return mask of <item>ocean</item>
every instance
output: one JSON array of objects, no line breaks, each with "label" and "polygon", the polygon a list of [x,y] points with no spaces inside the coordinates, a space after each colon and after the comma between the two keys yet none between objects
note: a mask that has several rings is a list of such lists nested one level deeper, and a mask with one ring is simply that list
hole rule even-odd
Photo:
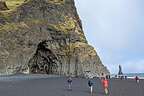
[{"label": "ocean", "polygon": [[131,77],[135,77],[136,76],[144,78],[144,73],[129,73],[125,74],[126,76]]},{"label": "ocean", "polygon": [[[124,76],[127,76],[129,78],[135,78],[133,77],[137,76],[142,79],[144,79],[144,73],[125,73]],[[118,74],[112,74],[112,77],[116,75]]]}]

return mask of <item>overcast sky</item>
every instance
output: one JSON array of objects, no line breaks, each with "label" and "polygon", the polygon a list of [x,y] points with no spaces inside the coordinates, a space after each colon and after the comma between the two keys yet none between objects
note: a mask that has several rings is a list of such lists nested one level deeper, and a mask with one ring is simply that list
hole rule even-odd
[{"label": "overcast sky", "polygon": [[121,64],[123,68],[124,73],[144,72],[144,20],[144,0],[75,0],[78,12],[81,18],[83,24],[83,28],[88,41],[92,46],[94,46],[102,61],[105,66],[107,66],[111,73],[117,73],[118,71],[118,65]]}]

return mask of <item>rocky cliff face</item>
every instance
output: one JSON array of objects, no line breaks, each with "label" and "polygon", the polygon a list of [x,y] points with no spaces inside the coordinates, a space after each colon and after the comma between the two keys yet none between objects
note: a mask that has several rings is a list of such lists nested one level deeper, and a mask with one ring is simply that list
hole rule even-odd
[{"label": "rocky cliff face", "polygon": [[0,11],[0,66],[1,72],[6,72],[10,73],[23,72],[29,70],[30,73],[40,73],[55,74],[68,75],[70,74],[74,76],[82,76],[86,72],[90,72],[99,74],[104,73],[109,74],[109,71],[103,66],[101,61],[99,57],[93,47],[88,44],[83,31],[81,22],[77,13],[76,8],[74,4],[74,0],[21,0],[21,3],[17,6],[7,11]]},{"label": "rocky cliff face", "polygon": [[0,1],[0,9],[1,11],[6,10],[8,10],[8,8],[6,4],[6,2],[2,1]]}]

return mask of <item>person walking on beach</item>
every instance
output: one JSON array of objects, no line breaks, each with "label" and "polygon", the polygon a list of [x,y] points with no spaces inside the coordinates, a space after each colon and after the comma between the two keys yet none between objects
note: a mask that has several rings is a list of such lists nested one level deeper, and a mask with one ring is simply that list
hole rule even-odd
[{"label": "person walking on beach", "polygon": [[93,82],[90,80],[88,80],[88,85],[90,88],[90,92],[92,95],[93,91]]},{"label": "person walking on beach", "polygon": [[71,76],[70,76],[67,81],[68,83],[68,89],[71,90],[72,90],[72,80]]},{"label": "person walking on beach", "polygon": [[137,76],[135,77],[136,83],[139,83],[139,77]]},{"label": "person walking on beach", "polygon": [[107,78],[103,78],[105,79],[102,79],[102,83],[104,90],[105,94],[108,95],[109,93],[108,89],[109,85],[109,82]]}]

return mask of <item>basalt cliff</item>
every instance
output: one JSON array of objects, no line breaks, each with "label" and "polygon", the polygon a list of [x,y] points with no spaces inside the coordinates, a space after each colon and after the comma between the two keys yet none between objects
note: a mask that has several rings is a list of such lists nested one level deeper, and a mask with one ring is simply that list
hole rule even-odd
[{"label": "basalt cliff", "polygon": [[95,73],[99,75],[102,73],[109,74],[109,72],[105,66],[102,63],[94,48],[88,44],[83,31],[81,21],[77,13],[75,5],[73,0],[6,0],[5,8],[0,8],[0,73],[9,73],[7,74],[22,72],[48,74],[68,75],[79,76],[83,76],[87,72]]}]

